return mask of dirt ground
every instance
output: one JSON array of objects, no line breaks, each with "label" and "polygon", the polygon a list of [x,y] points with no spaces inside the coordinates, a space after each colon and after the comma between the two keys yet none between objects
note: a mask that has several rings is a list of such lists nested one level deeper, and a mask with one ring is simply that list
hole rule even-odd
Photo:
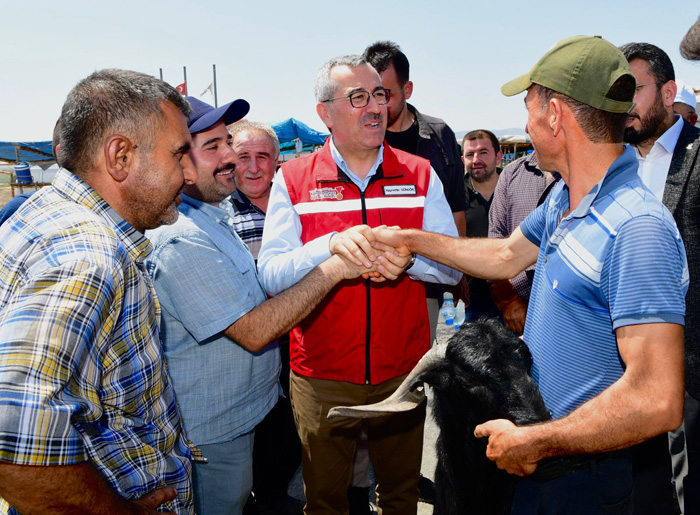
[{"label": "dirt ground", "polygon": [[11,189],[10,187],[0,187],[0,208],[1,208],[12,198]]}]

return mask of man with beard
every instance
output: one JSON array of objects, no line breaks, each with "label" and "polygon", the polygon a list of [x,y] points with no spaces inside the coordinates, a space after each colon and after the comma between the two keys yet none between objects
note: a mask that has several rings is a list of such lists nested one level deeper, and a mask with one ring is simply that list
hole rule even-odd
[{"label": "man with beard", "polygon": [[174,88],[150,76],[125,70],[101,70],[80,81],[69,94],[60,114],[60,169],[51,185],[32,195],[0,229],[0,261],[3,267],[0,289],[0,513],[92,513],[155,514],[159,505],[170,513],[193,514],[189,456],[174,395],[162,355],[158,325],[159,308],[142,262],[153,248],[142,232],[177,220],[179,195],[184,183],[196,179],[188,153],[191,142],[185,120],[191,109]]},{"label": "man with beard", "polygon": [[[466,214],[467,237],[487,237],[489,228],[489,212],[494,191],[499,179],[502,154],[498,140],[492,132],[485,130],[474,130],[465,135],[462,142],[462,158],[465,172],[464,177],[467,202],[468,206]],[[482,279],[469,277],[470,303],[466,311],[466,320],[474,320],[481,316],[498,317],[500,313],[491,296],[489,283]]]},{"label": "man with beard", "polygon": [[277,402],[280,359],[276,339],[305,317],[337,282],[371,272],[370,268],[358,267],[336,255],[318,264],[303,281],[269,301],[257,277],[253,256],[229,223],[229,214],[220,204],[235,190],[234,171],[238,158],[231,146],[232,137],[225,126],[242,118],[249,110],[248,102],[240,99],[216,109],[193,97],[187,97],[193,110],[188,123],[192,139],[191,157],[196,171],[196,180],[185,186],[178,221],[174,224],[147,233],[155,248],[146,264],[160,302],[163,346],[188,437],[192,442],[195,510],[199,515],[220,514],[240,514],[251,490],[254,428]]},{"label": "man with beard", "polygon": [[[357,54],[331,59],[317,74],[315,90],[317,112],[332,134],[320,151],[283,164],[273,182],[259,259],[260,278],[270,294],[275,295],[305,277],[312,265],[338,252],[359,263],[378,262],[397,277],[391,283],[366,280],[344,281],[290,334],[291,376],[291,400],[302,445],[302,467],[306,498],[305,514],[348,514],[347,490],[351,480],[353,460],[362,420],[325,420],[329,408],[339,405],[357,405],[381,401],[390,395],[429,347],[429,329],[423,280],[455,284],[461,274],[429,260],[408,255],[398,256],[393,249],[380,252],[374,237],[375,228],[383,224],[423,228],[433,232],[458,236],[438,178],[428,161],[384,144],[388,95],[376,70]],[[425,410],[424,405],[415,411],[367,420],[368,445],[377,483],[378,507],[386,515],[416,514]]]},{"label": "man with beard", "polygon": [[[624,139],[635,148],[639,163],[639,173],[644,183],[668,208],[674,216],[686,248],[690,278],[690,285],[686,299],[687,309],[685,333],[685,383],[686,389],[684,422],[680,430],[670,434],[670,444],[676,488],[683,513],[700,513],[700,430],[698,416],[700,409],[700,312],[700,300],[700,130],[673,113],[673,105],[676,94],[675,76],[673,66],[667,54],[656,46],[646,43],[629,43],[621,47],[637,80],[635,100],[636,105],[630,114]],[[651,495],[660,488],[666,489],[669,469],[668,462],[663,455],[663,436],[656,444],[660,450],[642,449],[635,454],[644,464],[646,476],[651,466],[660,472],[654,484],[636,488],[636,492]],[[644,500],[642,506],[648,506],[655,513],[652,502]],[[648,462],[655,455],[657,465],[653,466]]]}]

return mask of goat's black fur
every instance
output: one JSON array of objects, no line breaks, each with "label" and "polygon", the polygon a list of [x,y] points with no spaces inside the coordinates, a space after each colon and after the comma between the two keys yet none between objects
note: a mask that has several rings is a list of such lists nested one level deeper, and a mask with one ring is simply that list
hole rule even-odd
[{"label": "goat's black fur", "polygon": [[497,515],[509,513],[516,478],[499,469],[486,456],[487,438],[477,439],[474,435],[475,427],[488,420],[506,418],[518,425],[536,423],[550,418],[536,384],[529,375],[532,359],[528,348],[521,340],[497,321],[490,319],[482,319],[473,323],[467,323],[448,342],[444,361],[414,379],[412,386],[424,382],[431,385],[434,399],[433,413],[440,431],[437,443],[438,460],[435,477],[436,493],[434,515],[461,515],[472,514]]}]

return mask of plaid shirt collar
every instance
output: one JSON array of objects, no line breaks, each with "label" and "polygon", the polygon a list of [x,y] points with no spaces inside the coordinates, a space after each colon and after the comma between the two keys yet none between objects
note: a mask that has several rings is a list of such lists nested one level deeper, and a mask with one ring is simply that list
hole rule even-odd
[{"label": "plaid shirt collar", "polygon": [[131,258],[140,266],[153,249],[149,240],[129,223],[113,208],[87,183],[65,168],[61,168],[57,173],[52,184],[55,190],[77,203],[93,211],[106,220],[110,222],[116,233],[125,246]]}]

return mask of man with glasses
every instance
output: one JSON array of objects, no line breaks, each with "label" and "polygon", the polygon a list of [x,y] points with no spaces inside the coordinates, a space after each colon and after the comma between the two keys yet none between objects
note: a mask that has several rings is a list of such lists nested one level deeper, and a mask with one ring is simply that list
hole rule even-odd
[{"label": "man with glasses", "polygon": [[[627,59],[637,82],[635,106],[630,115],[625,132],[625,141],[635,148],[639,164],[639,173],[644,183],[672,213],[685,244],[690,276],[690,284],[686,300],[687,309],[685,324],[685,384],[686,388],[684,422],[680,429],[669,434],[674,477],[680,505],[685,514],[700,513],[700,433],[698,417],[700,409],[700,320],[698,307],[700,300],[700,130],[672,112],[677,90],[673,65],[669,57],[662,49],[647,43],[628,43],[620,48]],[[668,478],[670,473],[669,460],[665,452],[665,434],[644,445],[656,447],[656,451],[641,448],[636,452],[635,467],[648,477],[652,469],[657,471],[655,482],[635,488],[635,502],[639,491],[649,497],[659,491],[666,500],[668,496],[664,491],[670,488]],[[649,506],[649,513],[660,513],[646,496],[638,505]]]},{"label": "man with glasses", "polygon": [[[420,257],[402,256],[375,241],[373,228],[382,225],[410,227],[457,236],[454,221],[438,180],[428,161],[383,145],[389,97],[376,71],[360,56],[342,56],[328,61],[318,73],[315,89],[318,113],[332,134],[321,151],[284,164],[273,182],[258,263],[263,285],[268,293],[275,296],[301,279],[317,263],[336,253],[362,264],[378,263],[378,270],[397,278],[390,282],[376,275],[341,283],[291,334],[291,399],[302,444],[304,486],[307,499],[305,514],[342,514],[348,512],[347,489],[351,481],[353,457],[362,422],[358,420],[325,420],[329,408],[339,405],[357,405],[381,401],[390,395],[429,347],[428,319],[423,281],[455,284],[461,275],[449,268]],[[368,445],[377,481],[378,505],[385,515],[416,514],[425,407],[408,413],[367,420]]]}]

